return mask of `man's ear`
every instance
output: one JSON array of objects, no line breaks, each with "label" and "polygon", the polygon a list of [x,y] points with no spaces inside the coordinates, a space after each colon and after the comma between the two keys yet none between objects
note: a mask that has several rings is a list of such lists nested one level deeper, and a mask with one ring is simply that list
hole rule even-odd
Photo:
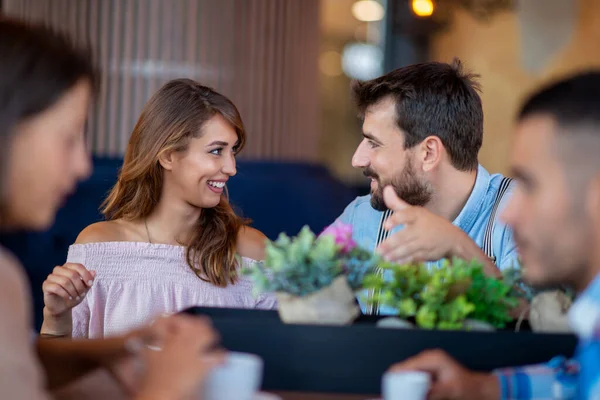
[{"label": "man's ear", "polygon": [[158,156],[158,160],[161,166],[166,170],[172,170],[174,161],[176,155],[174,151],[170,150],[171,151],[165,151],[161,152]]},{"label": "man's ear", "polygon": [[423,171],[426,172],[433,170],[441,161],[443,156],[444,148],[443,144],[438,136],[429,136],[420,143],[419,149],[419,157],[423,167]]}]

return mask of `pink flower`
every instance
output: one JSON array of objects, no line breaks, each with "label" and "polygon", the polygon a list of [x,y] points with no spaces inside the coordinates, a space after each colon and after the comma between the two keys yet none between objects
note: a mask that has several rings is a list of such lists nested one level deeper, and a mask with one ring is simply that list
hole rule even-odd
[{"label": "pink flower", "polygon": [[340,246],[342,252],[347,253],[351,251],[356,247],[356,243],[352,237],[352,225],[345,224],[337,222],[331,225],[326,228],[319,236],[327,235],[334,236],[336,245]]}]

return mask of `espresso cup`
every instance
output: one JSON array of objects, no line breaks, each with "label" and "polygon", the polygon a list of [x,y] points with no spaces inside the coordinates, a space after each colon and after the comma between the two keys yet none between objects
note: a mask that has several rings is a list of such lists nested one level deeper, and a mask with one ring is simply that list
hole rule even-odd
[{"label": "espresso cup", "polygon": [[389,372],[385,373],[382,379],[382,384],[383,400],[426,400],[431,381],[430,375],[428,373],[417,371],[400,371],[398,372]]},{"label": "espresso cup", "polygon": [[247,353],[230,352],[226,355],[225,362],[221,365],[217,366],[214,370],[210,372],[203,386],[203,400],[252,400],[262,385],[263,367],[263,361],[259,356]]}]

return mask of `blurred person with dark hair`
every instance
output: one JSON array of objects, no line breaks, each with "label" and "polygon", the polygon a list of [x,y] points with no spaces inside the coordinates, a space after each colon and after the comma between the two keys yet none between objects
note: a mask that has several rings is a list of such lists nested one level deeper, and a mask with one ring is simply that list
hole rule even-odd
[{"label": "blurred person with dark hair", "polygon": [[[7,232],[23,229],[30,230],[45,230],[53,223],[57,210],[79,181],[89,175],[91,166],[84,144],[84,127],[92,95],[97,84],[95,71],[87,55],[74,48],[69,40],[51,30],[5,19],[0,19],[0,202],[0,230]],[[124,383],[135,384],[135,399],[185,399],[196,393],[196,388],[214,365],[222,359],[220,352],[214,350],[217,339],[215,332],[207,321],[179,316],[161,319],[151,327],[109,340],[79,341],[56,339],[43,339],[32,341],[31,303],[23,270],[6,249],[0,248],[0,397],[13,400],[49,398],[48,390],[57,389],[101,367],[109,368]],[[119,363],[135,358],[143,363],[142,375],[134,383]],[[159,340],[163,351],[149,351],[143,344]],[[81,275],[85,285],[92,285],[94,274],[86,272]]]},{"label": "blurred person with dark hair", "polygon": [[[352,166],[361,169],[371,181],[371,194],[358,198],[351,203],[337,221],[352,225],[354,238],[360,244],[381,253],[387,260],[400,263],[427,262],[438,266],[440,259],[457,257],[468,260],[476,259],[483,263],[486,274],[501,278],[503,269],[520,268],[512,233],[497,217],[497,211],[502,208],[511,189],[511,181],[499,174],[491,175],[477,161],[483,138],[483,111],[475,75],[465,72],[459,61],[455,60],[452,64],[431,62],[403,67],[373,80],[353,83],[354,95],[363,124],[363,138],[352,159]],[[383,199],[383,187],[390,185],[401,203],[396,210],[388,210]],[[387,314],[394,311],[374,304],[362,304],[363,312]]]},{"label": "blurred person with dark hair", "polygon": [[[577,293],[576,301],[568,312],[570,326],[580,339],[574,360],[558,357],[546,365],[501,369],[491,374],[468,371],[441,350],[428,351],[395,366],[391,370],[423,370],[431,373],[433,382],[429,399],[471,399],[475,400],[500,399],[600,399],[600,72],[588,72],[573,76],[543,88],[526,101],[519,114],[512,153],[511,168],[517,183],[515,190],[501,217],[514,231],[519,253],[525,266],[523,273],[525,281],[533,286],[542,288],[563,285],[572,289]],[[392,190],[386,188],[385,201],[393,208],[396,200]]]}]

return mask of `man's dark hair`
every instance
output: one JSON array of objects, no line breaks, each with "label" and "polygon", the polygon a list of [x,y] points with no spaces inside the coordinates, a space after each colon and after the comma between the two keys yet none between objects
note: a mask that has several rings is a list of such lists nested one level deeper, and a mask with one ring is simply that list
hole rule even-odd
[{"label": "man's dark hair", "polygon": [[[554,156],[562,163],[563,168],[569,171],[569,184],[573,193],[582,193],[592,179],[596,178],[600,170],[600,71],[593,71],[576,74],[542,88],[526,100],[517,117],[520,122],[531,117],[544,117],[549,118],[556,124],[553,133],[555,138],[553,146],[555,152]],[[578,207],[585,207],[579,203],[573,203]],[[586,196],[575,196],[581,200]]]},{"label": "man's dark hair", "polygon": [[483,113],[481,101],[478,92],[480,88],[476,80],[478,76],[464,71],[460,61],[456,58],[451,64],[435,62],[417,64],[397,69],[381,77],[365,82],[354,82],[352,88],[359,111],[362,118],[368,108],[389,97],[395,99],[397,125],[405,134],[405,148],[410,148],[420,143],[429,136],[438,136],[449,154],[452,165],[459,170],[467,171],[476,169],[478,165],[478,153],[482,145],[483,135]]},{"label": "man's dark hair", "polygon": [[519,113],[518,121],[534,115],[546,115],[552,117],[560,127],[566,130],[577,127],[590,126],[595,127],[594,131],[600,136],[600,71],[590,71],[577,74],[549,85],[538,91],[526,100]]}]

